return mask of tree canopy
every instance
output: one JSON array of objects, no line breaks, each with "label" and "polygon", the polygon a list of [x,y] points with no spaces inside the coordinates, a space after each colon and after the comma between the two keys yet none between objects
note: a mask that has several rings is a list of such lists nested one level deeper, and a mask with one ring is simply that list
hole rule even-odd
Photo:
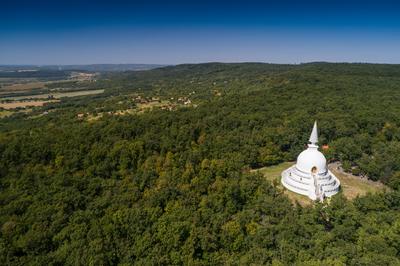
[{"label": "tree canopy", "polygon": [[[104,95],[65,99],[61,103],[42,107],[32,114],[22,114],[0,119],[0,265],[307,265],[400,265],[400,125],[400,65],[340,64],[317,63],[300,65],[246,64],[210,64],[173,66],[146,71],[104,74],[92,87],[106,88]],[[294,206],[276,186],[249,169],[294,160],[306,143],[314,120],[318,120],[321,144],[329,145],[326,155],[329,161],[340,160],[348,170],[387,184],[393,190],[348,201],[341,195],[334,196],[330,204],[317,204],[311,207]],[[134,114],[114,115],[123,108],[138,108],[133,99],[138,95],[173,102],[180,97],[189,97],[195,105],[170,111],[159,108]],[[78,113],[103,113],[99,119],[91,120],[77,118]],[[44,110],[50,111],[46,116],[32,116]]]}]

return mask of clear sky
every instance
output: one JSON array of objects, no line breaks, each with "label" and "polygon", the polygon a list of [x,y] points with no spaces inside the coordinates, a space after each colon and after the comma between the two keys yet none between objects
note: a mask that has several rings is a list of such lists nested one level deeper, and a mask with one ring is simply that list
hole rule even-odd
[{"label": "clear sky", "polygon": [[0,64],[81,64],[104,63],[146,63],[169,64],[209,62],[211,61],[232,62],[252,61],[278,63],[297,63],[315,61],[400,63],[400,2],[383,0],[377,1],[331,1],[327,0],[315,1],[251,1],[220,1],[216,0],[190,1],[123,1],[119,0],[101,1],[65,1],[61,0],[45,1],[6,1],[0,2]]}]

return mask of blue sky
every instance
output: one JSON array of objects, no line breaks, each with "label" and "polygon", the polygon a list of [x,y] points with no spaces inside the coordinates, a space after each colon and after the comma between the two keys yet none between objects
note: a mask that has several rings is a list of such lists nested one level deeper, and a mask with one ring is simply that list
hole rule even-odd
[{"label": "blue sky", "polygon": [[103,63],[153,63],[166,64],[195,63],[215,61],[226,62],[238,62],[251,61],[279,63],[297,63],[315,61],[400,63],[400,5],[393,1],[322,1],[234,1],[148,1],[60,1],[2,1],[0,9],[0,64],[80,64]]}]

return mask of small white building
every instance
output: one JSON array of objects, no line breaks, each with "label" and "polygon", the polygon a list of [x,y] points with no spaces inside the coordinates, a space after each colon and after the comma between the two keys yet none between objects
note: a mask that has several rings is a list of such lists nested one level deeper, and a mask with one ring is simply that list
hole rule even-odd
[{"label": "small white building", "polygon": [[312,200],[316,200],[318,199],[322,201],[325,197],[330,197],[339,192],[340,188],[340,182],[336,176],[332,172],[328,170],[325,156],[318,150],[318,140],[317,123],[315,122],[309,141],[308,148],[299,154],[296,164],[282,172],[282,176],[281,181],[284,187],[285,187],[291,191],[307,196]]}]

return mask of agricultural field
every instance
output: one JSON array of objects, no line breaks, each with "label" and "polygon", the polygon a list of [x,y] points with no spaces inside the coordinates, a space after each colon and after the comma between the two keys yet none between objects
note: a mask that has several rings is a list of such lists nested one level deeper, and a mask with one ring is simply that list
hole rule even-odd
[{"label": "agricultural field", "polygon": [[54,98],[59,99],[65,97],[71,97],[84,96],[89,95],[100,94],[104,92],[104,88],[99,90],[86,90],[80,91],[64,92],[60,92],[48,93],[36,95],[26,95],[22,96],[6,97],[0,98],[0,102],[1,101],[9,100],[16,101],[27,99],[45,99]]},{"label": "agricultural field", "polygon": [[22,108],[37,107],[42,106],[49,103],[55,103],[60,101],[58,100],[51,100],[43,101],[39,100],[37,101],[24,101],[6,102],[0,102],[0,108],[2,108],[7,110],[11,109]]},{"label": "agricultural field", "polygon": [[45,82],[35,81],[33,82],[23,83],[19,83],[0,87],[0,96],[5,94],[9,94],[16,93],[25,92],[37,89],[42,89],[44,88],[46,83]]},{"label": "agricultural field", "polygon": [[[0,110],[1,108],[0,118],[8,117],[17,113],[24,113],[27,115],[34,109],[38,111],[42,107],[50,103],[56,103],[60,102],[62,98],[70,98],[82,96],[90,96],[104,93],[104,89],[96,89],[96,83],[92,80],[97,74],[91,73],[49,71],[23,71],[19,72],[2,72],[0,79]],[[59,76],[62,79],[54,79]],[[33,114],[35,118],[37,114]]]},{"label": "agricultural field", "polygon": [[[75,71],[40,70],[41,69],[27,70],[23,70],[13,69],[9,71],[4,71],[0,73],[0,108],[3,109],[1,117],[7,117],[15,113],[21,112],[21,109],[25,109],[41,107],[49,103],[53,103],[60,102],[60,98],[69,98],[73,97],[94,95],[103,93],[105,89],[95,89],[93,79],[97,74],[91,73],[83,73]],[[13,111],[13,109],[19,109]]]}]

